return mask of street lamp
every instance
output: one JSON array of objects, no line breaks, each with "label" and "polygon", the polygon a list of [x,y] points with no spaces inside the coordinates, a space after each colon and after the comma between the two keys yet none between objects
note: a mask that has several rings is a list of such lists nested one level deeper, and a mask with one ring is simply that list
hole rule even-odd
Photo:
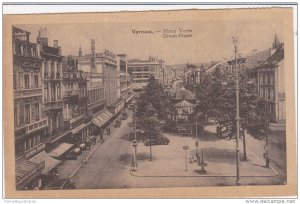
[{"label": "street lamp", "polygon": [[131,142],[133,147],[134,147],[134,151],[133,166],[133,171],[136,171],[137,169],[137,146],[138,144],[136,134],[136,106],[134,106],[134,115],[135,113],[134,122],[134,135],[135,139]]},{"label": "street lamp", "polygon": [[266,167],[269,167],[270,159],[269,160],[268,147],[268,133],[269,117],[269,109],[267,100],[265,100],[265,104],[266,118],[265,129],[266,127],[265,132],[266,130],[265,135],[265,144],[264,148],[265,152],[264,155],[263,155],[266,161]]},{"label": "street lamp", "polygon": [[235,78],[236,102],[236,185],[240,185],[240,173],[239,164],[240,160],[239,149],[239,130],[240,125],[239,108],[239,76],[237,66],[237,60],[238,42],[238,38],[237,36],[233,36],[232,38],[234,46],[235,62],[234,64],[235,68]]}]

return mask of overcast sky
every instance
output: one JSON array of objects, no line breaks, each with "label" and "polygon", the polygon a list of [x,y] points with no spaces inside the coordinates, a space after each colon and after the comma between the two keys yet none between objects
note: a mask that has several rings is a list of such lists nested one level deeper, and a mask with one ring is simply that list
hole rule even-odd
[{"label": "overcast sky", "polygon": [[[265,20],[255,21],[247,20],[223,21],[217,18],[216,21],[199,21],[177,22],[164,23],[158,22],[149,23],[145,24],[141,23],[108,23],[86,24],[63,24],[33,25],[15,25],[30,32],[31,32],[31,41],[36,43],[36,38],[40,27],[47,27],[49,45],[53,47],[53,40],[58,40],[59,44],[62,48],[63,55],[77,55],[80,44],[84,54],[90,54],[90,39],[96,39],[96,52],[103,52],[104,49],[108,49],[117,54],[123,53],[127,54],[129,58],[138,58],[147,59],[149,55],[164,59],[166,64],[170,65],[175,64],[179,64],[188,62],[192,63],[207,62],[211,60],[211,54],[214,61],[233,56],[233,50],[232,37],[236,32],[239,37],[239,52],[244,55],[250,53],[254,49],[263,50],[271,47],[276,32],[282,41],[283,36],[282,22],[274,20]],[[192,37],[186,38],[167,39],[163,38],[161,32],[155,32],[165,29],[177,30],[178,35],[179,28],[192,30]],[[150,30],[154,32],[153,34],[133,34],[132,30]]]}]

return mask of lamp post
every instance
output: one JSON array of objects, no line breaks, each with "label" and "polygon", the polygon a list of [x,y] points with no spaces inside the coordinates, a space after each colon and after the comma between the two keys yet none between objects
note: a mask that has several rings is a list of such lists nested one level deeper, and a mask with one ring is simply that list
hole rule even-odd
[{"label": "lamp post", "polygon": [[134,151],[133,166],[133,171],[136,171],[137,169],[137,146],[138,144],[136,134],[136,105],[134,108],[134,115],[135,113],[134,122],[134,135],[135,139],[131,142],[133,147],[134,147]]},{"label": "lamp post", "polygon": [[236,185],[240,185],[240,173],[239,164],[240,160],[239,149],[239,129],[240,125],[239,110],[239,77],[237,65],[237,60],[238,42],[238,37],[236,36],[232,37],[232,38],[234,46],[235,62],[234,67],[235,65],[235,81],[236,99]]},{"label": "lamp post", "polygon": [[269,167],[270,159],[269,160],[268,149],[268,133],[269,117],[269,109],[267,100],[265,100],[265,104],[266,118],[267,116],[266,122],[265,129],[266,127],[265,132],[265,144],[264,148],[265,150],[264,157],[266,161],[266,167]]}]

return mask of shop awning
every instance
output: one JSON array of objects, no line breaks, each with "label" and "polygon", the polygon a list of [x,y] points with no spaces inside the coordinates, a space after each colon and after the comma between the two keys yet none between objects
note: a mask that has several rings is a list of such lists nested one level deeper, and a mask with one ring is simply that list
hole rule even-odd
[{"label": "shop awning", "polygon": [[56,158],[60,157],[61,156],[66,152],[71,149],[74,145],[74,144],[65,143],[61,143],[61,144],[49,153],[50,156]]},{"label": "shop awning", "polygon": [[26,160],[22,160],[24,161],[18,162],[16,164],[16,185],[18,189],[24,188],[28,183],[40,175],[42,171],[45,167],[45,162],[43,161],[38,163]]},{"label": "shop awning", "polygon": [[34,162],[39,163],[44,161],[45,163],[45,167],[42,172],[42,174],[46,175],[47,174],[62,162],[63,161],[57,160],[53,158],[48,154],[44,151],[42,151],[42,152],[36,155],[29,160],[30,161]]},{"label": "shop awning", "polygon": [[124,99],[122,98],[117,99],[116,101],[109,105],[109,107],[114,108],[118,107],[120,104],[124,102]]},{"label": "shop awning", "polygon": [[82,124],[80,125],[75,128],[71,130],[72,134],[74,134],[78,132],[86,126],[85,124]]},{"label": "shop awning", "polygon": [[95,116],[92,120],[93,123],[99,127],[101,127],[113,117],[113,115],[109,110],[105,109],[104,111]]},{"label": "shop awning", "polygon": [[125,103],[127,103],[131,101],[131,100],[134,96],[134,94],[127,94],[123,96],[123,98],[125,101]]}]

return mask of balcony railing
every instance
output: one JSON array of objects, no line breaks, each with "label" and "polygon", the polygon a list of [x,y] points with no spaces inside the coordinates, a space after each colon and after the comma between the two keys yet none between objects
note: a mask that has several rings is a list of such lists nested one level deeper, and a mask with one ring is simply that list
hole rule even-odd
[{"label": "balcony railing", "polygon": [[39,121],[32,123],[28,125],[27,126],[25,131],[26,133],[30,133],[36,130],[44,128],[48,126],[48,119],[46,118],[44,119],[43,119]]},{"label": "balcony railing", "polygon": [[34,96],[38,96],[42,95],[42,89],[40,88],[37,88],[33,89],[28,89],[14,90],[14,96],[15,100],[17,98],[30,97]]},{"label": "balcony railing", "polygon": [[49,137],[47,137],[45,142],[49,142],[59,137],[64,134],[68,131],[70,130],[70,125],[68,124],[64,124],[64,125],[59,127],[59,128],[56,129],[51,132],[49,132]]},{"label": "balcony railing", "polygon": [[52,101],[51,101],[44,103],[44,110],[51,109],[56,109],[61,108],[63,107],[63,103],[61,99],[60,100]]}]

